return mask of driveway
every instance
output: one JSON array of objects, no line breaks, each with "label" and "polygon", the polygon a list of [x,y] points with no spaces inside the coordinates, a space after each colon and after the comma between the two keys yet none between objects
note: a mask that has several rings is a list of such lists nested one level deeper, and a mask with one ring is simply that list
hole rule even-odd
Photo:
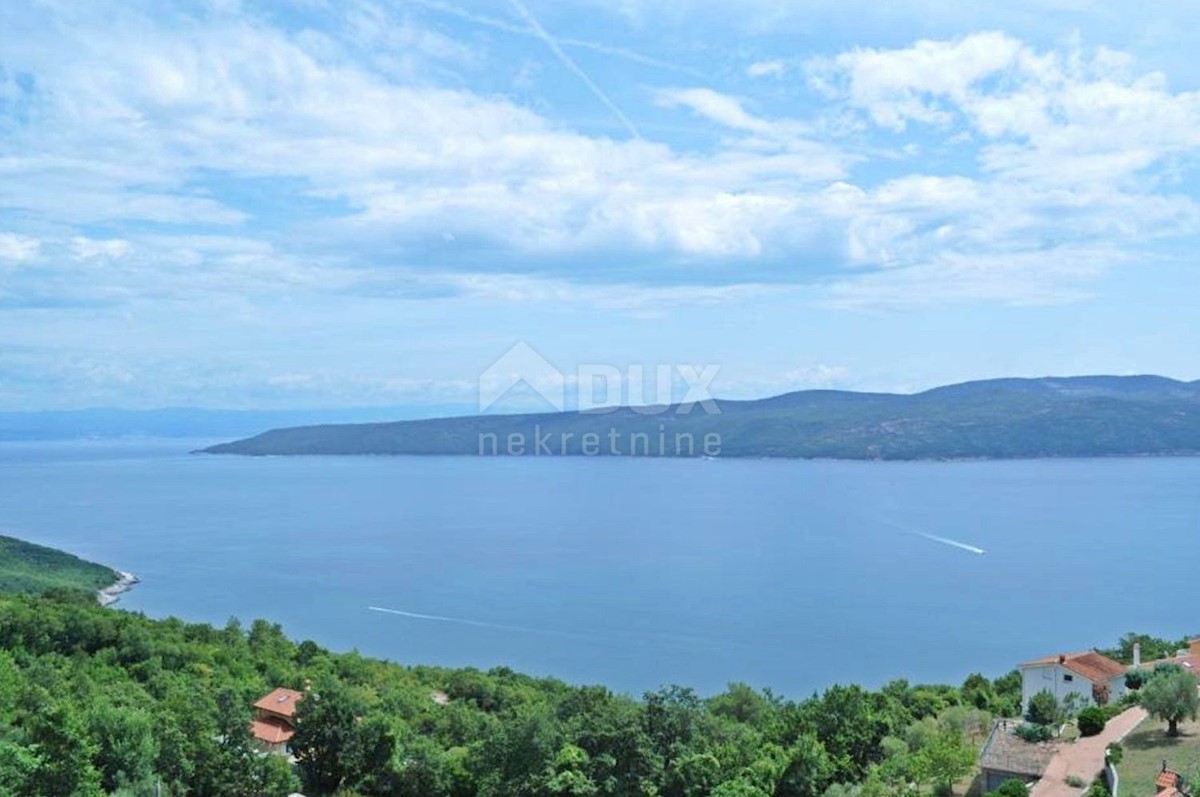
[{"label": "driveway", "polygon": [[1104,765],[1104,753],[1108,746],[1121,740],[1148,717],[1147,712],[1142,707],[1132,707],[1109,721],[1100,735],[1082,738],[1071,744],[1061,746],[1051,759],[1042,777],[1031,790],[1031,797],[1077,797],[1086,789],[1068,786],[1065,779],[1070,775],[1077,775],[1089,784]]}]

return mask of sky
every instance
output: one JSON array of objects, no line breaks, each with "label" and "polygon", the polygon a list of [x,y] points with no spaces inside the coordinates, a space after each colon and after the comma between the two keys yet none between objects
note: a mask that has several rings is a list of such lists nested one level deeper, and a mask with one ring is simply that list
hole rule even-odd
[{"label": "sky", "polygon": [[475,402],[481,373],[521,342],[558,369],[715,366],[714,394],[745,398],[811,388],[911,391],[975,378],[1103,373],[1200,378],[1199,274],[1200,7],[1195,4],[1013,0],[1007,3],[736,0],[193,0],[14,0],[0,4],[0,409],[192,406],[219,407],[466,406]]}]

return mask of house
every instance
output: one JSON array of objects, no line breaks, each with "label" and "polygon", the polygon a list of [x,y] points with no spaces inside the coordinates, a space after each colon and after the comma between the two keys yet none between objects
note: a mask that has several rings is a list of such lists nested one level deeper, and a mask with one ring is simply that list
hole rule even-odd
[{"label": "house", "polygon": [[1183,779],[1180,774],[1168,768],[1167,762],[1165,759],[1162,763],[1162,769],[1156,780],[1156,794],[1160,797],[1178,797],[1186,793],[1183,788]]},{"label": "house", "polygon": [[1008,779],[1016,779],[1028,784],[1041,778],[1057,748],[1054,742],[1026,742],[1015,735],[1014,730],[1021,722],[1006,720],[997,720],[981,752],[980,764],[984,793],[993,791]]},{"label": "house", "polygon": [[1200,638],[1189,640],[1187,648],[1177,651],[1175,655],[1171,657],[1154,661],[1142,663],[1137,655],[1139,646],[1135,646],[1135,668],[1140,668],[1151,670],[1162,664],[1175,664],[1191,672],[1200,679]]},{"label": "house", "polygon": [[255,713],[251,723],[251,733],[260,747],[270,752],[289,753],[289,743],[295,732],[295,717],[297,705],[305,696],[302,692],[284,688],[277,688],[254,703]]},{"label": "house", "polygon": [[[1101,702],[1116,702],[1126,693],[1125,678],[1128,667],[1094,651],[1088,651],[1083,653],[1061,654],[1047,657],[1022,664],[1020,668],[1022,676],[1022,712],[1028,709],[1030,699],[1039,692],[1048,691],[1061,703],[1073,696],[1078,708]],[[1095,696],[1106,691],[1106,697],[1098,701]]]}]

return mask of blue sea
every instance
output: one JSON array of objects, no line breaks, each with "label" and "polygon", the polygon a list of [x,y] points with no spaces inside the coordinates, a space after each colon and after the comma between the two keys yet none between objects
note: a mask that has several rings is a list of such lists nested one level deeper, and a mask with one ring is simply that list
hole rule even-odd
[{"label": "blue sea", "polygon": [[144,581],[117,606],[156,616],[224,624],[229,617],[276,620],[292,637],[406,663],[508,668],[636,693],[674,682],[713,694],[735,680],[800,698],[836,682],[959,682],[974,670],[997,676],[1029,658],[1110,643],[1129,629],[1176,637],[1200,630],[1190,589],[1200,554],[1200,459],[1110,459],[950,463],[434,457],[245,458],[188,454],[201,440],[0,444],[0,532],[63,549],[138,575]]}]

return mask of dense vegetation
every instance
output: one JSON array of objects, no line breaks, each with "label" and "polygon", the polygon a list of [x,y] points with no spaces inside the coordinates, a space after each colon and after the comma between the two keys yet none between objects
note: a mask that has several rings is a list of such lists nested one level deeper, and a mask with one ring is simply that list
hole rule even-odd
[{"label": "dense vegetation", "polygon": [[1118,662],[1129,665],[1133,664],[1135,644],[1140,646],[1142,663],[1167,659],[1175,655],[1178,650],[1187,650],[1191,637],[1187,637],[1171,640],[1131,632],[1122,636],[1117,645],[1112,648],[1097,650],[1102,654]]},{"label": "dense vegetation", "polygon": [[67,553],[0,535],[0,591],[11,593],[41,593],[55,589],[70,589],[86,591],[90,593],[114,583],[118,578],[118,573],[104,566],[87,562]]},{"label": "dense vegetation", "polygon": [[252,702],[275,686],[312,689],[301,705],[295,747],[306,793],[439,797],[523,795],[661,795],[665,797],[809,797],[895,794],[917,788],[945,790],[970,771],[992,713],[1013,714],[1019,700],[1019,677],[1014,673],[995,681],[973,674],[960,688],[892,682],[878,692],[840,685],[799,703],[737,684],[707,700],[686,688],[668,687],[634,699],[597,686],[578,687],[509,671],[408,667],[324,650],[310,640],[295,644],[267,621],[214,627],[99,608],[89,594],[62,592],[41,596],[0,596],[0,794],[93,797],[105,794],[150,795],[158,779],[167,795],[285,795],[300,785],[281,757],[255,754],[247,732]]},{"label": "dense vegetation", "polygon": [[[38,589],[25,589],[26,581],[5,581],[0,590],[42,594],[0,594],[0,795],[74,797],[184,797],[282,797],[302,787],[309,795],[387,797],[873,797],[950,793],[971,771],[993,715],[1015,716],[1020,708],[1021,676],[1015,671],[993,681],[974,673],[959,687],[891,682],[877,692],[840,684],[799,702],[736,683],[709,699],[675,685],[632,698],[597,686],[575,686],[510,671],[411,667],[325,650],[312,641],[292,642],[278,626],[259,619],[245,629],[234,619],[221,628],[100,608],[93,589],[116,574],[59,552],[2,538],[9,556],[44,577]],[[257,750],[249,733],[252,703],[277,685],[303,690],[292,748],[297,763]],[[1189,700],[1178,699],[1174,666],[1147,673],[1146,702],[1153,714],[1169,722],[1196,712],[1196,691],[1188,674]],[[1065,710],[1047,693],[1032,701],[1027,728],[1060,722]],[[1120,646],[1169,649],[1177,643],[1127,634]],[[1100,728],[1116,705],[1093,718]]]},{"label": "dense vegetation", "polygon": [[[747,456],[868,459],[913,459],[1200,454],[1200,382],[1186,383],[1158,377],[1078,377],[1058,379],[1007,379],[968,383],[907,395],[804,391],[756,401],[717,401],[721,413],[712,415],[697,406],[687,413],[644,414],[627,408],[607,413],[566,413],[467,417],[417,421],[295,427],[270,431],[252,438],[209,448],[208,452],[246,454],[480,454],[603,455],[702,456],[706,435],[719,435],[720,456]],[[511,434],[521,446],[509,446]]]}]

